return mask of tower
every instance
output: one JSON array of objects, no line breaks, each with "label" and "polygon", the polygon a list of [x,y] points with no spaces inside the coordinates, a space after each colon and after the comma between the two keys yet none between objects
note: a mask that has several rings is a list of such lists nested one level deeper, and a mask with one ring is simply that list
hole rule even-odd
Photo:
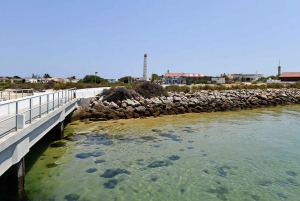
[{"label": "tower", "polygon": [[143,71],[143,76],[142,80],[147,81],[148,80],[147,69],[147,55],[145,52],[144,56],[144,60]]},{"label": "tower", "polygon": [[280,60],[279,60],[278,73],[278,78],[281,74],[281,71]]}]

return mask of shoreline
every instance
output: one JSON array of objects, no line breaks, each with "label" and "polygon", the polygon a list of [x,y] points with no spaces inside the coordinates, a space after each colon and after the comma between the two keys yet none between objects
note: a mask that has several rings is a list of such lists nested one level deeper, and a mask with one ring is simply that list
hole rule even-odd
[{"label": "shoreline", "polygon": [[102,101],[104,97],[99,94],[92,98],[88,106],[78,108],[72,115],[72,121],[78,120],[80,119],[86,121],[103,121],[125,119],[140,119],[152,117],[156,117],[185,114],[190,113],[206,113],[224,111],[234,111],[268,107],[273,106],[292,105],[300,103],[300,89],[272,89],[262,90],[258,89],[250,90],[240,89],[234,90],[225,90],[219,91],[203,90],[192,93],[176,93],[168,92],[168,96],[162,96],[148,99],[142,97],[138,97],[115,102]]}]

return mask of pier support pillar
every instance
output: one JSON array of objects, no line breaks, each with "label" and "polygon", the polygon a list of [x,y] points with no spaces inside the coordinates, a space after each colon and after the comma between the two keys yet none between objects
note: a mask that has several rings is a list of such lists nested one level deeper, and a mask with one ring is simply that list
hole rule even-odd
[{"label": "pier support pillar", "polygon": [[55,140],[60,140],[64,138],[64,121],[63,121],[59,123],[55,126],[54,132],[55,130]]},{"label": "pier support pillar", "polygon": [[25,199],[25,161],[24,156],[20,161],[9,168],[7,174],[8,172],[8,192],[9,200],[12,201],[21,201]]},{"label": "pier support pillar", "polygon": [[70,123],[71,123],[72,117],[74,111],[73,110],[70,114],[65,117],[65,121],[66,125]]}]

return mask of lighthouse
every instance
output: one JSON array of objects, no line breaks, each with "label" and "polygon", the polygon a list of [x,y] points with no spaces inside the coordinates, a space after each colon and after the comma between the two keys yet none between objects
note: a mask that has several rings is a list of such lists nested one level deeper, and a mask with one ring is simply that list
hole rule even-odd
[{"label": "lighthouse", "polygon": [[143,72],[143,76],[142,80],[144,81],[148,81],[147,66],[147,55],[145,52],[144,57]]}]

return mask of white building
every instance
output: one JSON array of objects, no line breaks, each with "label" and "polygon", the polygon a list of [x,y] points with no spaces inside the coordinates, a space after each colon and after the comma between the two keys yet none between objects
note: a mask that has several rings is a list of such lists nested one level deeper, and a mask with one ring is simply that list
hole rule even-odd
[{"label": "white building", "polygon": [[211,77],[211,81],[214,82],[216,82],[218,84],[225,84],[225,82],[226,82],[224,77]]},{"label": "white building", "polygon": [[116,83],[118,80],[119,79],[105,79],[110,83]]},{"label": "white building", "polygon": [[232,74],[233,78],[234,79],[238,78],[242,81],[250,82],[255,81],[264,76],[262,75],[264,74]]},{"label": "white building", "polygon": [[38,82],[37,79],[33,78],[31,78],[27,81],[30,83],[37,83]]}]

